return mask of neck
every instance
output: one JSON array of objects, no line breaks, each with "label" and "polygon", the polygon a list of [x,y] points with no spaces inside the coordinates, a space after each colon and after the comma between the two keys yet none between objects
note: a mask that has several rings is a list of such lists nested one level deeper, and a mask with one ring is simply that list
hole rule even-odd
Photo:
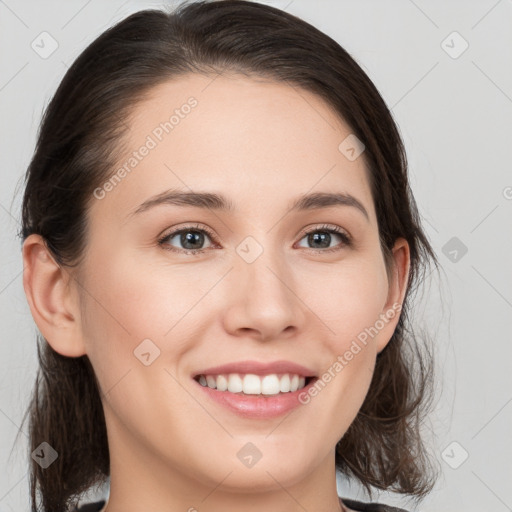
[{"label": "neck", "polygon": [[[265,470],[264,466],[255,466],[249,470],[242,470],[236,467],[212,480],[197,474],[193,469],[169,467],[169,462],[148,453],[132,450],[129,443],[123,451],[119,440],[111,445],[110,496],[104,512],[137,512],[141,510],[150,510],[154,512],[167,512],[171,510],[180,510],[190,512],[228,512],[232,511],[257,512],[265,511],[300,512],[307,510],[318,512],[349,512],[341,502],[337,494],[334,452],[329,454],[317,467],[294,478],[289,475],[277,474]],[[251,471],[251,475],[245,475],[246,483],[240,480],[243,471]]]}]

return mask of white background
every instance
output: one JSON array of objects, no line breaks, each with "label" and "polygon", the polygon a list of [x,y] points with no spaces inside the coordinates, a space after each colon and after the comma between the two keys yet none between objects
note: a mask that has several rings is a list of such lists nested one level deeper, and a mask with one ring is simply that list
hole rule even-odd
[{"label": "white background", "polygon": [[[441,282],[434,278],[417,306],[417,322],[436,338],[439,376],[437,406],[425,428],[432,452],[443,472],[434,492],[416,509],[404,496],[382,493],[374,500],[424,512],[512,511],[512,345],[511,341],[512,315],[512,2],[508,0],[455,1],[397,0],[334,0],[328,1],[286,0],[265,2],[303,18],[334,38],[356,59],[377,86],[396,118],[408,152],[411,184],[429,238],[442,264]],[[36,374],[36,330],[22,288],[21,246],[18,237],[23,174],[29,162],[42,112],[68,67],[86,46],[108,27],[136,10],[173,4],[161,2],[111,0],[24,1],[0,0],[0,223],[0,312],[1,318],[0,377],[0,512],[28,510],[28,459],[25,424],[18,445],[13,446]],[[59,45],[48,58],[42,58],[30,46],[46,30]],[[368,501],[358,486],[339,479],[339,495]],[[453,262],[447,244],[454,236],[467,247],[467,253]],[[463,450],[470,455],[461,465]],[[466,40],[468,49],[458,55]]]}]

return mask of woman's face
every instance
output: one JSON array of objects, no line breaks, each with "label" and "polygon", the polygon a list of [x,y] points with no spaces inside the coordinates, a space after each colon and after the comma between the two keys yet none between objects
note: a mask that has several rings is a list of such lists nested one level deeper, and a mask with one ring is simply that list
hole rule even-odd
[{"label": "woman's face", "polygon": [[[80,270],[81,324],[84,352],[89,356],[101,388],[110,446],[112,480],[122,473],[125,485],[145,485],[148,490],[165,485],[172,493],[192,482],[207,493],[222,482],[222,489],[239,492],[279,490],[334,477],[334,448],[356,416],[370,385],[377,353],[384,348],[397,324],[403,289],[388,281],[379,241],[377,221],[363,159],[350,136],[351,132],[319,97],[298,88],[241,77],[189,75],[154,88],[134,110],[118,161],[116,178],[96,189],[89,209],[89,236],[85,260]],[[307,377],[316,377],[317,391],[310,387],[269,397],[255,394],[262,385],[268,395],[287,388],[287,379],[303,373],[290,365],[301,365]],[[295,209],[294,203],[310,194],[351,195],[361,206],[329,200],[304,201]],[[407,245],[395,251],[398,264],[407,269]],[[205,374],[222,390],[205,388],[198,380]],[[214,199],[194,198],[191,194],[216,194]],[[232,209],[220,207],[220,195]],[[215,367],[229,364],[234,367],[217,371]],[[173,200],[170,192],[186,195]],[[239,393],[240,382],[248,394]],[[338,228],[342,235],[327,230]]]}]

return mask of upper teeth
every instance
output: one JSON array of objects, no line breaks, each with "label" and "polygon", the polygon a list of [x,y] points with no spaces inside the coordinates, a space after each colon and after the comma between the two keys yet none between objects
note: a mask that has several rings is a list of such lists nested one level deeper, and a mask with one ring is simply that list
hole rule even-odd
[{"label": "upper teeth", "polygon": [[305,377],[294,374],[283,374],[279,376],[276,374],[271,374],[263,376],[252,374],[248,374],[242,375],[234,373],[235,374],[207,375],[200,375],[199,380],[200,384],[221,391],[228,391],[234,393],[254,394],[275,395],[281,392],[293,392],[305,387]]}]

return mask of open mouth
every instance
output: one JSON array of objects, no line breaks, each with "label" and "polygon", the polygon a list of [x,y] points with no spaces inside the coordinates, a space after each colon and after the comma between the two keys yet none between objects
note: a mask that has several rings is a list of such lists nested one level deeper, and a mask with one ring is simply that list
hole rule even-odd
[{"label": "open mouth", "polygon": [[291,373],[261,375],[249,374],[229,373],[231,374],[206,375],[202,374],[193,377],[201,386],[222,392],[226,392],[239,395],[258,396],[267,397],[287,394],[301,391],[305,387],[318,378],[311,376],[306,377]]}]

